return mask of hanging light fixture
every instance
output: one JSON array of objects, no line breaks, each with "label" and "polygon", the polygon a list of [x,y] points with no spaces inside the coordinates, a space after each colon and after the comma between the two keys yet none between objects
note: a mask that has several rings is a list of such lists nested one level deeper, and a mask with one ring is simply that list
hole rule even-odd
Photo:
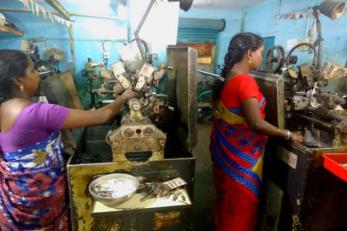
[{"label": "hanging light fixture", "polygon": [[[183,11],[188,11],[190,8],[192,4],[193,0],[179,0],[180,3],[180,9],[185,10]],[[178,0],[167,0],[170,2],[177,2]]]},{"label": "hanging light fixture", "polygon": [[316,67],[320,69],[321,63],[321,59],[322,41],[323,41],[321,29],[321,23],[319,17],[319,12],[333,20],[338,18],[339,17],[344,13],[345,7],[345,1],[343,0],[325,0],[319,5],[317,5],[312,8],[313,10],[313,15],[316,21],[316,25],[318,36],[317,34],[317,39],[313,45],[317,47],[317,62]]},{"label": "hanging light fixture", "polygon": [[342,15],[343,15],[345,7],[345,2],[341,0],[325,0],[316,8],[324,15],[334,20],[338,18]]}]

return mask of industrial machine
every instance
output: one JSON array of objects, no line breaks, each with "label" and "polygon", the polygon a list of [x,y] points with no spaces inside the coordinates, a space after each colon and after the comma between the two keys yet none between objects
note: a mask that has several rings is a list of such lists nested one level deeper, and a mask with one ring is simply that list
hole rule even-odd
[{"label": "industrial machine", "polygon": [[98,101],[98,95],[102,98],[106,98],[113,94],[114,93],[112,89],[107,89],[99,88],[100,86],[100,82],[102,82],[104,77],[105,78],[110,78],[111,74],[106,68],[107,66],[107,58],[106,60],[102,62],[98,62],[91,59],[93,58],[88,58],[84,68],[82,71],[82,76],[85,77],[88,86],[88,90],[90,97],[90,104],[87,108],[93,108],[98,107],[99,102]]},{"label": "industrial machine", "polygon": [[[125,89],[131,89],[137,93],[136,97],[129,100],[126,106],[111,123],[85,129],[80,132],[80,140],[74,154],[69,160],[67,166],[71,214],[71,221],[73,230],[115,230],[119,231],[136,230],[192,230],[192,205],[195,159],[192,154],[192,149],[196,144],[197,140],[196,123],[196,77],[197,51],[192,48],[167,48],[167,64],[156,66],[146,42],[139,38],[139,32],[155,1],[151,0],[148,7],[135,32],[135,39],[127,44],[120,50],[118,62],[111,64],[109,69],[101,68],[102,82],[99,88],[92,90],[99,95],[109,94],[116,99]],[[129,200],[112,206],[108,206],[95,199],[88,190],[91,182],[102,175],[108,175],[114,173],[126,173],[139,179],[141,190],[137,191]],[[85,76],[91,79],[95,78],[97,65],[90,59],[85,68]],[[171,188],[165,186],[176,183],[178,178],[182,186],[172,193],[161,190]],[[192,0],[180,0],[180,8],[187,11],[192,4]],[[167,92],[159,92],[158,88],[161,82],[167,86]]]},{"label": "industrial machine", "polygon": [[40,51],[38,46],[37,43],[43,42],[47,43],[46,39],[36,38],[27,41],[23,41],[21,47],[22,45],[22,50],[30,57],[35,67],[38,71],[41,79],[45,79],[46,78],[54,75],[61,72],[59,69],[59,65],[65,58],[65,53],[61,49],[55,48],[47,48],[47,44],[45,44],[44,55],[43,59],[40,53]]},{"label": "industrial machine", "polygon": [[[324,167],[322,155],[326,153],[337,153],[337,155],[347,155],[347,107],[346,103],[347,91],[346,87],[347,75],[347,67],[330,62],[321,65],[321,47],[323,41],[319,16],[319,12],[332,19],[342,15],[345,5],[344,1],[324,1],[319,5],[312,7],[312,15],[315,21],[317,35],[314,43],[300,43],[295,46],[285,56],[284,49],[279,46],[275,46],[269,49],[266,59],[266,73],[253,73],[267,99],[275,102],[267,105],[267,120],[281,128],[286,128],[303,135],[305,140],[303,144],[277,139],[270,139],[265,155],[264,176],[264,193],[258,225],[258,230],[265,231],[334,231],[347,230],[347,201],[345,197],[347,190],[347,183],[335,176]],[[311,62],[304,61],[302,53],[296,56],[298,49],[305,51],[313,57]]]},{"label": "industrial machine", "polygon": [[[71,212],[72,225],[74,230],[143,230],[192,230],[191,215],[194,171],[194,158],[191,151],[196,143],[196,74],[196,65],[197,51],[191,48],[167,48],[168,60],[167,66],[172,66],[173,70],[167,72],[168,91],[166,95],[157,95],[153,92],[153,88],[162,75],[161,68],[157,68],[148,63],[144,63],[138,71],[133,72],[129,69],[124,60],[111,65],[112,73],[110,79],[105,79],[104,88],[112,83],[115,94],[122,91],[117,89],[133,88],[138,90],[138,97],[130,100],[126,110],[112,123],[86,129],[83,133],[77,149],[68,164],[68,170]],[[132,175],[143,178],[150,182],[165,181],[175,178],[180,177],[187,182],[184,194],[185,201],[154,206],[142,201],[128,207],[118,207],[112,208],[103,206],[89,195],[87,191],[89,184],[95,177],[116,172],[126,172]]]},{"label": "industrial machine", "polygon": [[[327,63],[322,67],[318,61],[318,54],[317,47],[308,43],[303,43],[295,46],[285,56],[282,48],[276,47],[269,50],[267,60],[267,73],[253,72],[255,77],[266,98],[272,104],[267,104],[267,119],[273,124],[281,128],[286,128],[303,135],[305,140],[304,144],[277,139],[270,139],[265,155],[264,178],[264,195],[260,215],[258,229],[263,231],[288,230],[308,231],[313,230],[318,231],[347,230],[347,202],[345,198],[347,191],[347,184],[324,168],[322,164],[322,153],[347,153],[347,117],[346,92],[347,69],[332,62]],[[300,62],[300,58],[293,55],[299,47],[304,47],[313,57],[313,63]]]}]

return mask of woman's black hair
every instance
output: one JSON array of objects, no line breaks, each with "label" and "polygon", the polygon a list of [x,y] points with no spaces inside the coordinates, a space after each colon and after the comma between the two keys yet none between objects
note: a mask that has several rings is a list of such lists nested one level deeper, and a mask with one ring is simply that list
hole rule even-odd
[{"label": "woman's black hair", "polygon": [[0,52],[0,102],[5,99],[10,98],[13,93],[14,85],[14,81],[16,78],[25,76],[26,69],[30,64],[30,60],[28,56],[24,52],[17,50],[13,50],[1,49]]},{"label": "woman's black hair", "polygon": [[[259,36],[253,33],[248,32],[244,33],[239,33],[234,36],[229,43],[228,50],[224,58],[224,67],[222,71],[221,75],[225,80],[230,71],[236,63],[240,62],[245,54],[249,51],[255,51],[263,45],[263,39]],[[215,102],[220,98],[220,94],[224,86],[224,82],[218,78],[214,83],[212,87],[212,101]]]}]

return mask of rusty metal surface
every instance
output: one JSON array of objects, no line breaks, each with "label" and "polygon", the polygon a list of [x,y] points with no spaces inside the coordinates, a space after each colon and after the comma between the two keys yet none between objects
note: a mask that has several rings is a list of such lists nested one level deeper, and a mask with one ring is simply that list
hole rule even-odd
[{"label": "rusty metal surface", "polygon": [[323,167],[322,153],[347,153],[347,146],[344,137],[346,125],[344,121],[346,112],[337,109],[341,98],[334,93],[326,93],[322,83],[317,89],[318,83],[312,82],[314,77],[318,77],[318,73],[311,72],[310,66],[301,66],[301,77],[305,77],[306,84],[295,81],[284,72],[283,77],[264,73],[252,72],[267,100],[267,120],[278,127],[289,129],[304,136],[304,144],[271,137],[266,149],[264,165],[264,182],[268,182],[264,186],[264,202],[261,210],[262,218],[259,223],[259,230],[266,231],[301,231],[312,230],[316,231],[347,230],[347,201],[345,197],[347,190],[347,185]]},{"label": "rusty metal surface", "polygon": [[115,130],[111,131],[107,135],[107,142],[111,145],[113,156],[113,161],[127,161],[132,160],[132,153],[134,157],[139,153],[147,152],[151,153],[149,157],[146,161],[159,160],[164,159],[164,148],[166,139],[166,135],[160,130],[156,127],[148,120],[144,120],[139,122],[135,122],[125,121],[122,126]]},{"label": "rusty metal surface", "polygon": [[108,132],[106,136],[106,142],[111,146],[113,155],[113,162],[124,161],[148,161],[164,159],[164,152],[166,141],[166,134],[155,126],[147,115],[143,115],[141,111],[141,102],[137,99],[131,99],[129,102],[130,113],[124,116],[121,121],[121,126],[116,129],[113,129]]},{"label": "rusty metal surface", "polygon": [[68,175],[69,189],[70,197],[70,201],[73,230],[89,230],[93,225],[93,217],[91,216],[91,212],[93,200],[92,197],[88,195],[87,191],[87,187],[91,181],[96,176],[117,171],[118,170],[128,170],[131,168],[130,164],[125,163],[123,164],[114,164],[106,163],[104,164],[98,164],[68,165],[67,171]]},{"label": "rusty metal surface", "polygon": [[[170,104],[174,109],[174,119],[172,124],[164,123],[158,125],[166,125],[158,127],[166,133],[166,140],[164,148],[164,159],[152,160],[142,163],[133,163],[129,161],[121,161],[115,157],[116,162],[113,162],[112,148],[106,143],[106,133],[114,127],[110,124],[89,128],[85,130],[77,149],[68,163],[67,167],[71,214],[71,221],[73,230],[118,230],[122,231],[135,230],[143,231],[160,230],[165,230],[167,226],[174,226],[174,230],[191,230],[191,211],[187,212],[192,206],[176,206],[159,208],[155,210],[148,209],[135,209],[119,214],[109,214],[100,217],[92,215],[93,201],[87,190],[88,185],[96,176],[118,172],[125,172],[132,175],[144,177],[153,181],[165,181],[179,177],[183,178],[187,183],[187,191],[191,200],[193,201],[193,190],[195,159],[190,152],[197,142],[196,117],[196,62],[197,52],[191,48],[179,48],[177,49],[168,49],[169,55],[168,66],[175,66],[175,71],[169,72],[168,93]],[[122,151],[123,155],[136,145],[139,141],[135,139],[125,143],[127,149]],[[163,149],[154,146],[155,151],[162,153]],[[180,216],[175,216],[179,213],[169,213],[179,211]],[[141,125],[144,129],[148,125]],[[141,117],[136,114],[136,119]],[[119,120],[116,126],[120,126]],[[153,227],[156,221],[157,226]]]},{"label": "rusty metal surface", "polygon": [[187,47],[185,48],[167,48],[168,58],[168,65],[174,67],[174,71],[168,73],[168,92],[169,100],[172,105],[177,105],[180,115],[181,123],[178,131],[178,135],[187,149],[191,151],[197,142],[197,80],[196,76],[197,66],[197,50]]},{"label": "rusty metal surface", "polygon": [[164,212],[134,213],[131,215],[121,215],[117,217],[112,216],[108,216],[98,217],[98,221],[95,225],[92,230],[99,231],[122,231],[120,230],[129,231],[129,230],[136,231],[146,231],[144,230],[153,231],[174,231],[192,230],[192,226],[187,225],[187,221],[191,218],[192,215],[190,211],[183,210],[177,211]]},{"label": "rusty metal surface", "polygon": [[[187,190],[192,199],[193,193],[193,187],[195,158],[188,152],[182,152],[178,150],[173,150],[170,152],[175,153],[174,157],[157,161],[150,161],[145,164],[139,165],[132,165],[131,162],[112,162],[112,153],[109,147],[104,140],[104,135],[110,126],[100,126],[93,128],[88,128],[85,132],[84,136],[72,158],[68,161],[67,169],[69,190],[71,211],[71,219],[73,230],[110,230],[105,228],[112,228],[111,230],[129,230],[130,225],[136,230],[153,230],[153,221],[148,227],[138,228],[142,224],[139,220],[143,219],[144,214],[136,214],[136,210],[126,216],[120,215],[108,216],[100,218],[96,218],[92,216],[92,211],[93,201],[87,190],[89,183],[97,176],[117,172],[125,172],[137,176],[143,176],[155,180],[164,180],[181,177],[188,183]],[[180,143],[176,140],[171,142],[166,147],[170,149]],[[135,220],[129,225],[131,219]],[[153,217],[153,211],[151,211],[151,217]],[[181,222],[187,222],[188,227],[189,220]],[[91,156],[87,159],[85,156]],[[109,162],[100,162],[102,161],[111,161]]]},{"label": "rusty metal surface", "polygon": [[340,141],[341,144],[343,144],[347,145],[347,118],[343,120],[338,123],[335,127],[336,132],[335,133],[337,137],[336,136],[336,140]]},{"label": "rusty metal surface", "polygon": [[[334,230],[337,228],[347,227],[347,202],[344,198],[347,191],[347,185],[323,168],[321,155],[324,153],[340,153],[347,152],[346,147],[330,148],[310,148],[298,143],[274,139],[268,144],[265,160],[264,173],[264,181],[269,181],[276,186],[277,190],[271,190],[271,188],[265,186],[264,193],[267,200],[261,210],[264,214],[265,219],[260,222],[261,230],[267,231],[288,230],[302,231],[311,230],[319,231]],[[276,211],[265,209],[272,204],[277,204],[280,203]],[[275,224],[270,221],[277,221]]]},{"label": "rusty metal surface", "polygon": [[[190,184],[190,195],[192,195],[192,186],[194,163],[193,158],[187,159],[181,158],[183,159],[171,160],[153,161],[143,166],[132,166],[129,162],[115,163],[114,162],[110,163],[86,164],[80,165],[68,165],[68,171],[70,191],[70,195],[72,214],[72,222],[74,230],[90,230],[90,228],[95,226],[97,222],[91,214],[93,201],[91,197],[87,192],[87,187],[91,181],[95,176],[117,172],[127,172],[131,174],[138,175],[148,174],[151,173],[157,175],[161,173],[167,177],[171,177],[166,174],[173,174],[174,172],[168,172],[167,169],[171,170],[176,169],[180,176],[186,179]],[[152,230],[148,226],[145,230]]]},{"label": "rusty metal surface", "polygon": [[266,120],[272,124],[280,128],[285,129],[285,123],[284,100],[284,85],[283,76],[277,75],[267,73],[255,72],[251,72],[257,82],[259,86],[267,101],[266,110]]}]

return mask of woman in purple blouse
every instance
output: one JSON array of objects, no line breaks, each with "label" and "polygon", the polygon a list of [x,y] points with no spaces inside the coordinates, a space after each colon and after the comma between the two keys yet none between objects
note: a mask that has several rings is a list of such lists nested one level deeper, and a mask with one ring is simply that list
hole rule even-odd
[{"label": "woman in purple blouse", "polygon": [[39,76],[31,61],[25,53],[15,50],[0,50],[0,95],[3,99],[0,108],[0,123],[1,129],[0,138],[0,230],[68,230],[68,213],[65,195],[66,191],[66,183],[65,168],[62,155],[62,144],[60,136],[60,130],[89,126],[105,123],[118,113],[127,100],[135,96],[134,91],[128,90],[110,104],[96,110],[89,111],[72,109],[57,105],[39,102],[35,103],[30,100],[37,92],[39,84]]}]

